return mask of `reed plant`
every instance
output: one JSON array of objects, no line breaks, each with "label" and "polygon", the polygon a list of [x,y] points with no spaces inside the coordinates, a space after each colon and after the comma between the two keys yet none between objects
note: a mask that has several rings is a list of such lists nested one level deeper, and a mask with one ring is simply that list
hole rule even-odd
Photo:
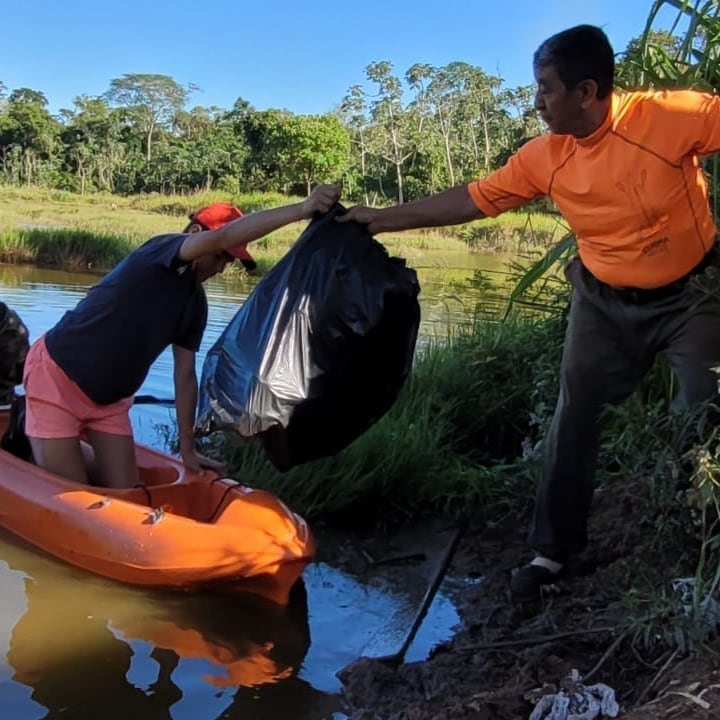
[{"label": "reed plant", "polygon": [[141,237],[134,235],[75,229],[5,229],[0,232],[0,262],[9,263],[29,263],[44,266],[94,270],[111,267],[123,258],[143,241]]},{"label": "reed plant", "polygon": [[526,453],[527,446],[539,442],[537,416],[548,412],[555,389],[553,378],[559,357],[563,326],[556,320],[517,319],[506,323],[477,323],[459,330],[450,342],[429,345],[416,359],[415,366],[394,407],[374,426],[341,453],[280,473],[266,460],[259,442],[229,434],[216,438],[236,477],[250,485],[268,488],[311,519],[348,522],[353,519],[364,524],[414,518],[427,514],[485,513],[489,516],[526,506],[533,492],[535,465]]}]

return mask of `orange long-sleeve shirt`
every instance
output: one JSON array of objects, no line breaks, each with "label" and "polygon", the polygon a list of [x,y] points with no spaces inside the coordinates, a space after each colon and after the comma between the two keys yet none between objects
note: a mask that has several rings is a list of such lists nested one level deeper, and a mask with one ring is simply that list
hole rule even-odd
[{"label": "orange long-sleeve shirt", "polygon": [[546,194],[554,200],[576,236],[579,254],[586,267],[599,279],[613,286],[647,288],[663,286],[687,274],[702,258],[715,241],[716,229],[709,207],[707,186],[698,157],[720,151],[720,97],[692,91],[636,92],[613,95],[608,117],[592,135],[584,138],[550,134],[537,137],[521,147],[502,168],[467,186],[476,206],[490,218]]}]

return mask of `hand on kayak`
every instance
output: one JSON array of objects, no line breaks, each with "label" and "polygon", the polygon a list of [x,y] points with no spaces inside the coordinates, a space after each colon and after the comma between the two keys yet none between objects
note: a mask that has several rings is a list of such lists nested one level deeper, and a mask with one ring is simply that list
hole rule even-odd
[{"label": "hand on kayak", "polygon": [[204,469],[212,470],[222,476],[227,474],[227,466],[222,462],[203,455],[194,450],[193,451],[182,454],[183,463],[188,470],[195,473],[200,473]]}]

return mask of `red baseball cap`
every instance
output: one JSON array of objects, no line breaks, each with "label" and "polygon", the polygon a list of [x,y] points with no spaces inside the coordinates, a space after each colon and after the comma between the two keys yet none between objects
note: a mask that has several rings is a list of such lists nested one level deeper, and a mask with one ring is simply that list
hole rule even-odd
[{"label": "red baseball cap", "polygon": [[[231,203],[217,202],[202,208],[189,215],[190,220],[200,225],[207,230],[214,230],[236,219],[243,217],[243,212]],[[235,258],[240,260],[245,268],[251,271],[256,268],[257,264],[247,250],[246,244],[239,244],[224,251]]]}]

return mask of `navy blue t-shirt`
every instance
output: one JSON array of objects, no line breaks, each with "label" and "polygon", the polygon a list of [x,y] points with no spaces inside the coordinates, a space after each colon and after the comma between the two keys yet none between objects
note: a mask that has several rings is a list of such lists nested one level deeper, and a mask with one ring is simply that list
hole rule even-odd
[{"label": "navy blue t-shirt", "polygon": [[194,352],[198,351],[207,320],[207,299],[202,285],[189,264],[178,261],[177,254],[187,234],[172,234],[152,238],[129,255],[96,285],[89,290],[85,298],[72,310],[67,312],[45,336],[49,355],[94,403],[103,405],[112,403],[135,394],[142,384],[152,364],[170,343]]}]

